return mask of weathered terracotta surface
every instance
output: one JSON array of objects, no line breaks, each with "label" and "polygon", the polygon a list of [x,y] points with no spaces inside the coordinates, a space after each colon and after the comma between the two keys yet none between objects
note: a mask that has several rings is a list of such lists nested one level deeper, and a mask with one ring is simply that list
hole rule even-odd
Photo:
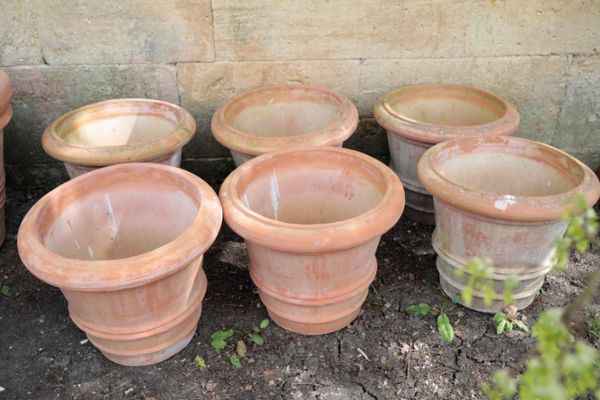
[{"label": "weathered terracotta surface", "polygon": [[232,229],[245,239],[250,259],[250,274],[271,317],[278,325],[291,331],[312,335],[333,332],[346,326],[357,316],[377,269],[375,253],[381,235],[392,227],[400,217],[404,206],[403,186],[393,171],[378,161],[362,153],[331,147],[314,147],[287,150],[269,153],[249,161],[234,171],[223,183],[220,194],[225,220]]},{"label": "weathered terracotta surface", "polygon": [[223,145],[231,150],[234,161],[238,166],[252,157],[273,151],[300,146],[340,146],[356,129],[358,122],[358,111],[352,102],[342,95],[317,87],[298,85],[284,85],[259,88],[246,92],[230,100],[215,112],[212,118],[211,126],[214,137]]},{"label": "weathered terracotta surface", "polygon": [[549,259],[553,253],[556,240],[566,232],[567,223],[561,220],[566,202],[581,192],[592,205],[600,197],[600,184],[597,177],[588,167],[568,154],[548,145],[524,139],[505,136],[483,136],[455,140],[438,144],[426,152],[419,162],[418,171],[421,182],[434,197],[436,225],[432,242],[438,255],[437,264],[442,287],[450,297],[458,294],[465,284],[467,276],[457,277],[453,273],[475,257],[490,257],[495,265],[496,298],[491,306],[484,305],[482,293],[476,293],[472,309],[488,312],[498,312],[503,307],[502,296],[503,282],[512,274],[520,278],[520,284],[515,290],[515,306],[521,309],[529,305],[539,290],[550,267]]},{"label": "weathered terracotta surface", "polygon": [[24,218],[18,233],[18,247],[21,258],[31,273],[48,284],[59,287],[68,301],[70,315],[75,324],[85,332],[90,340],[109,359],[123,365],[149,365],[167,359],[185,347],[195,332],[207,283],[202,267],[203,254],[215,239],[222,221],[222,212],[217,196],[208,184],[192,174],[174,167],[148,163],[133,163],[116,165],[87,173],[60,186],[39,200]]},{"label": "weathered terracotta surface", "polygon": [[184,109],[176,105],[162,101],[145,99],[115,99],[89,105],[72,111],[56,119],[45,131],[42,138],[42,144],[45,151],[54,158],[63,161],[70,177],[75,177],[94,169],[115,164],[131,162],[150,162],[176,166],[180,165],[182,148],[194,135],[196,127],[193,117]]},{"label": "weathered terracotta surface", "polygon": [[11,118],[13,113],[10,101],[12,94],[12,86],[9,78],[5,71],[0,69],[0,246],[4,243],[6,233],[5,232],[5,204],[6,198],[4,158],[4,143],[3,128],[7,125]]},{"label": "weathered terracotta surface", "polygon": [[495,136],[512,134],[519,127],[519,115],[515,108],[501,98],[485,91],[461,85],[443,84],[421,84],[402,87],[388,93],[378,100],[374,107],[374,115],[379,124],[387,130],[391,159],[391,166],[399,176],[406,188],[406,215],[416,221],[429,224],[434,224],[433,199],[420,182],[417,176],[417,163],[424,152],[436,143],[460,137],[483,135]]}]

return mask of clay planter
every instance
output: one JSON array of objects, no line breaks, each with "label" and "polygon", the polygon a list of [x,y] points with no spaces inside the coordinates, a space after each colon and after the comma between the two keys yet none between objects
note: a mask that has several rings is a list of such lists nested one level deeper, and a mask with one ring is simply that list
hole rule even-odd
[{"label": "clay planter", "polygon": [[135,366],[154,364],[171,357],[185,347],[195,333],[207,284],[202,267],[203,254],[213,242],[220,228],[222,213],[218,198],[209,185],[196,176],[177,168],[149,163],[131,163],[104,168],[83,175],[56,188],[36,203],[24,218],[18,233],[18,248],[22,260],[31,273],[48,284],[59,287],[68,301],[71,319],[106,357],[119,364]]},{"label": "clay planter", "polygon": [[489,136],[458,139],[436,145],[425,153],[419,162],[418,169],[419,177],[425,188],[434,195],[436,226],[432,240],[434,249],[438,255],[437,264],[442,288],[451,297],[459,293],[465,285],[468,276],[458,277],[453,274],[457,268],[462,268],[472,257],[490,257],[495,265],[496,298],[491,306],[484,305],[482,293],[476,293],[471,308],[486,312],[498,312],[503,307],[502,294],[503,282],[511,275],[515,275],[521,280],[514,292],[515,304],[519,309],[527,307],[533,300],[551,266],[549,262],[556,240],[564,234],[568,224],[561,219],[567,201],[582,193],[590,204],[594,204],[600,195],[600,184],[594,173],[586,166],[571,156],[551,146],[521,138]]},{"label": "clay planter", "polygon": [[89,105],[72,111],[56,119],[43,133],[42,144],[45,151],[54,158],[63,161],[70,177],[75,177],[100,167],[129,162],[151,162],[179,167],[181,161],[182,147],[191,140],[195,132],[196,126],[194,119],[187,111],[173,104],[157,100],[139,99],[115,99]]},{"label": "clay planter", "polygon": [[415,221],[428,224],[434,224],[434,215],[433,200],[431,196],[420,183],[417,176],[417,163],[424,152],[434,144],[455,138],[479,135],[495,136],[512,134],[519,127],[519,116],[515,108],[501,98],[485,91],[461,85],[439,84],[421,84],[403,87],[388,93],[378,100],[374,107],[374,115],[378,123],[386,129],[391,158],[391,166],[401,179],[406,190],[406,206],[405,215]]},{"label": "clay planter", "polygon": [[6,195],[5,180],[4,157],[4,142],[3,129],[9,122],[12,116],[12,108],[10,102],[12,94],[12,86],[8,76],[4,71],[0,69],[0,245],[3,244],[6,236],[5,229],[5,205]]},{"label": "clay planter", "polygon": [[241,94],[226,103],[216,111],[212,118],[212,132],[217,141],[231,150],[232,157],[237,167],[255,156],[273,151],[300,146],[340,146],[355,131],[358,123],[358,112],[353,103],[344,96],[321,88],[301,85],[284,85],[282,86],[264,87]]},{"label": "clay planter", "polygon": [[220,194],[226,222],[237,233],[245,239],[250,259],[250,274],[273,321],[287,330],[312,335],[329,333],[341,329],[355,319],[368,293],[369,286],[375,276],[377,268],[375,253],[381,235],[391,228],[400,217],[404,206],[404,195],[402,185],[394,172],[378,161],[358,152],[330,147],[300,148],[270,153],[251,160],[235,170],[223,183]]}]

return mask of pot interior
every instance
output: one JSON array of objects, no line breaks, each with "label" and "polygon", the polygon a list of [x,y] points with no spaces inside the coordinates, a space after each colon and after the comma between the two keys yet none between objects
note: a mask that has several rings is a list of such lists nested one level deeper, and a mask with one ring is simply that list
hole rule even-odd
[{"label": "pot interior", "polygon": [[568,156],[554,149],[528,142],[507,139],[499,143],[490,143],[471,146],[463,146],[457,145],[449,146],[438,153],[436,157],[436,169],[447,179],[455,184],[472,190],[504,195],[521,196],[547,196],[560,194],[575,189],[582,181],[585,173],[580,166]]},{"label": "pot interior", "polygon": [[176,130],[178,122],[178,117],[176,111],[165,104],[148,102],[137,102],[133,100],[102,103],[82,108],[70,115],[58,124],[56,128],[58,136],[67,143],[84,147],[121,146],[155,141],[168,135]]},{"label": "pot interior", "polygon": [[197,216],[200,205],[200,198],[183,182],[166,182],[156,175],[147,177],[135,173],[123,178],[126,182],[115,183],[118,177],[107,184],[99,179],[96,185],[88,179],[85,184],[78,186],[70,185],[67,190],[59,190],[48,202],[39,214],[40,238],[48,249],[66,258],[85,260],[112,260],[130,257],[151,251],[175,239],[191,225]]},{"label": "pot interior", "polygon": [[341,106],[337,98],[326,92],[298,88],[296,89],[281,89],[277,90],[267,89],[250,93],[235,100],[229,105],[225,113],[225,119],[230,126],[237,130],[249,135],[274,137],[291,136],[304,134],[322,130],[335,123],[342,115]]},{"label": "pot interior", "polygon": [[504,103],[497,97],[485,92],[472,88],[448,85],[417,85],[399,89],[388,96],[385,101],[391,106],[395,113],[403,118],[427,124],[451,126],[472,126],[481,125],[493,122],[503,117],[507,111]]},{"label": "pot interior", "polygon": [[374,166],[356,157],[335,155],[331,160],[330,155],[288,153],[281,157],[277,157],[266,162],[255,164],[253,169],[245,171],[238,180],[237,192],[243,204],[251,210],[267,218],[287,223],[298,224],[321,224],[337,222],[356,217],[368,211],[380,203],[386,190],[384,177]]}]

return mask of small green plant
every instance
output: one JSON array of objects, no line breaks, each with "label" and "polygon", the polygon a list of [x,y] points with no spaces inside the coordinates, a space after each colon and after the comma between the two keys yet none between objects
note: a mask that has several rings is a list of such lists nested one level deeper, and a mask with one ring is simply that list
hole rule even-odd
[{"label": "small green plant", "polygon": [[[517,363],[511,370],[504,369],[495,372],[490,382],[484,386],[483,391],[490,400],[510,400],[516,395],[523,400],[545,399],[552,400],[576,398],[591,394],[600,400],[600,352],[581,339],[576,339],[569,331],[570,324],[576,324],[580,312],[592,301],[600,286],[600,268],[596,268],[586,279],[587,285],[575,299],[563,309],[551,308],[542,312],[532,329],[532,335],[536,340],[535,351],[523,357],[524,362]],[[586,252],[590,244],[596,246],[600,245],[600,241],[597,236],[599,226],[597,213],[586,204],[586,200],[579,195],[576,200],[567,206],[564,218],[569,224],[565,236],[558,241],[553,259],[555,271],[562,271],[568,263],[571,250],[575,250],[581,254]],[[510,320],[509,316],[496,314],[497,332],[506,331],[507,321],[504,325],[504,329],[499,329],[502,321]],[[599,332],[591,328],[588,321],[588,333],[593,337],[591,331]],[[513,290],[505,288],[505,303],[507,303],[507,293]],[[520,374],[520,379],[515,378],[512,374]],[[597,329],[600,325],[593,324]]]},{"label": "small green plant", "polygon": [[248,334],[251,339],[256,345],[260,346],[264,344],[264,339],[262,335],[261,335],[264,331],[269,325],[269,320],[267,319],[263,319],[259,325],[254,327],[252,332]]},{"label": "small green plant", "polygon": [[8,297],[10,296],[11,292],[11,291],[10,287],[4,284],[0,283],[0,293],[5,296]]},{"label": "small green plant", "polygon": [[207,369],[208,368],[206,364],[204,359],[201,356],[197,355],[196,356],[194,359],[194,364],[199,370],[203,371]]},{"label": "small green plant", "polygon": [[234,354],[230,356],[230,361],[232,365],[236,368],[242,368],[242,365],[240,360],[238,356]]},{"label": "small green plant", "polygon": [[506,332],[511,332],[514,326],[515,327],[525,332],[529,333],[529,329],[525,323],[522,320],[518,319],[519,317],[518,309],[514,306],[511,305],[504,308],[504,312],[500,312],[495,314],[493,318],[494,325],[495,325],[497,334],[501,335]]},{"label": "small green plant", "polygon": [[590,338],[594,343],[600,344],[600,316],[598,316],[587,321],[587,331]]},{"label": "small green plant", "polygon": [[410,314],[415,316],[424,317],[430,314],[437,314],[436,320],[438,333],[444,342],[449,343],[453,341],[454,337],[454,330],[446,313],[445,310],[446,303],[443,303],[439,308],[435,307],[431,308],[428,304],[420,303],[421,304],[412,305],[406,308],[405,311]]},{"label": "small green plant", "polygon": [[211,346],[218,354],[222,350],[227,346],[227,341],[234,333],[233,328],[228,330],[221,330],[214,332],[211,336]]}]

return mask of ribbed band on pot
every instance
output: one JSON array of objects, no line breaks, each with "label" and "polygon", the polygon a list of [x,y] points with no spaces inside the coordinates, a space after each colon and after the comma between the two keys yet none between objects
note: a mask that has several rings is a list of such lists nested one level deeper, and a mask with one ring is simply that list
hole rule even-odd
[{"label": "ribbed band on pot", "polygon": [[[326,252],[350,248],[366,242],[388,231],[399,219],[404,208],[404,191],[398,178],[392,170],[377,160],[365,154],[352,150],[333,147],[305,147],[271,152],[246,162],[228,176],[221,187],[220,196],[226,221],[231,228],[243,238],[269,248],[284,251],[303,253],[312,252]],[[239,187],[256,170],[267,170],[276,162],[284,159],[288,162],[295,162],[306,165],[324,160],[331,164],[348,163],[357,171],[362,170],[378,174],[385,188],[383,196],[376,206],[355,217],[331,223],[303,224],[282,222],[262,216],[245,205]]]},{"label": "ribbed band on pot", "polygon": [[[378,99],[374,107],[374,115],[378,123],[389,132],[415,141],[434,144],[459,137],[482,135],[510,135],[519,128],[519,115],[516,109],[509,103],[503,99],[493,94],[483,90],[462,85],[450,84],[418,84],[405,86],[390,92]],[[409,101],[419,98],[436,97],[434,96],[469,102],[498,114],[498,118],[488,123],[472,125],[449,125],[429,123],[408,116],[395,109],[395,105],[405,101]]]},{"label": "ribbed band on pot", "polygon": [[[196,124],[194,119],[188,111],[176,105],[163,101],[148,99],[114,99],[88,105],[69,112],[53,121],[44,132],[42,138],[42,146],[47,153],[54,158],[64,162],[91,167],[101,167],[118,163],[151,161],[179,149],[191,140],[196,131]],[[83,125],[114,116],[129,116],[141,115],[157,117],[173,123],[173,129],[167,134],[151,140],[120,145],[88,146],[70,143],[64,138]]]},{"label": "ribbed band on pot", "polygon": [[[568,201],[572,200],[579,194],[583,194],[589,204],[595,204],[600,195],[600,184],[596,176],[589,167],[570,155],[556,148],[539,142],[508,136],[481,136],[477,137],[462,138],[440,143],[424,153],[419,162],[418,169],[419,179],[426,189],[437,199],[458,208],[480,215],[501,220],[528,221],[547,221],[560,220]],[[442,164],[448,160],[466,154],[486,154],[490,157],[494,157],[494,153],[512,155],[537,162],[544,165],[569,181],[571,188],[556,194],[544,195],[518,195],[493,192],[484,190],[456,181],[442,168]]]},{"label": "ribbed band on pot", "polygon": [[8,76],[4,70],[0,69],[0,131],[7,125],[10,120],[12,116],[13,112],[10,102],[11,97],[13,92],[11,83]]},{"label": "ribbed band on pot", "polygon": [[[249,156],[254,156],[282,149],[303,146],[337,146],[354,133],[358,124],[358,111],[352,102],[343,95],[318,87],[301,85],[281,85],[260,88],[248,91],[228,101],[214,113],[211,122],[212,133],[217,141],[231,150]],[[338,110],[339,118],[328,126],[309,132],[283,136],[272,136],[254,135],[239,129],[231,123],[230,118],[231,113],[235,115],[242,111],[245,106],[251,106],[264,100],[266,105],[277,99],[291,98],[298,100],[314,101],[316,96],[324,103],[332,105]],[[310,119],[312,115],[305,115],[305,119]]]}]

